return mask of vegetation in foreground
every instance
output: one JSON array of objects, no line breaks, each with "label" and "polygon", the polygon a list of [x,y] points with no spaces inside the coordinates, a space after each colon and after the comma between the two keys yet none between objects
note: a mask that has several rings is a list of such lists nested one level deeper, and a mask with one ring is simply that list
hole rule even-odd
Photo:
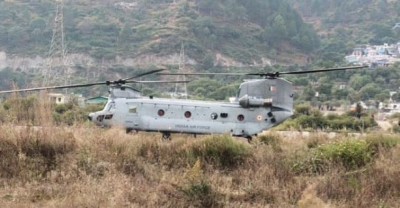
[{"label": "vegetation in foreground", "polygon": [[271,132],[261,136],[252,144],[227,136],[208,136],[197,139],[177,135],[171,142],[161,141],[158,134],[144,134],[128,135],[121,129],[101,129],[94,127],[23,127],[15,128],[5,124],[0,127],[0,155],[2,159],[0,165],[0,206],[5,207],[17,206],[66,207],[112,207],[127,206],[140,207],[147,206],[188,207],[267,207],[394,207],[400,203],[400,140],[399,135],[371,134],[355,138],[343,135],[330,138],[321,134],[314,134],[308,137],[286,136]]},{"label": "vegetation in foreground", "polygon": [[2,123],[0,127],[0,207],[30,206],[51,207],[173,207],[344,207],[396,207],[400,202],[400,139],[399,135],[381,134],[367,134],[357,137],[341,134],[331,137],[317,133],[310,136],[282,135],[277,132],[270,132],[257,138],[252,144],[229,136],[207,136],[197,139],[176,135],[171,142],[161,141],[160,135],[147,133],[142,134],[128,135],[121,129],[102,129],[89,125],[75,124],[71,126],[57,125],[52,114],[47,112],[45,105],[32,108],[36,114],[35,121],[46,125],[36,126],[28,125],[18,126],[18,121]]},{"label": "vegetation in foreground", "polygon": [[144,206],[215,207],[263,207],[267,206],[278,207],[395,207],[400,201],[399,195],[400,191],[399,173],[400,167],[400,137],[396,135],[371,134],[358,138],[340,135],[334,138],[316,134],[309,137],[286,137],[271,132],[258,138],[253,144],[227,136],[207,136],[199,139],[177,136],[170,142],[161,141],[158,134],[146,134],[128,135],[119,129],[107,129],[71,127],[45,127],[41,128],[27,127],[16,128],[8,125],[2,125],[0,140],[0,206],[5,207],[15,206],[76,207]]}]

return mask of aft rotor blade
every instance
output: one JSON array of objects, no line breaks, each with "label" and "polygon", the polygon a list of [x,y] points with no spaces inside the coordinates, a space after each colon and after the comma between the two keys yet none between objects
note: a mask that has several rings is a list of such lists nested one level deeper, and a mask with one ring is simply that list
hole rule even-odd
[{"label": "aft rotor blade", "polygon": [[163,75],[171,75],[175,76],[186,75],[226,75],[239,76],[248,75],[248,73],[158,73],[156,74]]},{"label": "aft rotor blade", "polygon": [[325,69],[313,70],[300,71],[286,72],[279,72],[261,73],[249,73],[246,75],[252,75],[259,76],[267,78],[276,78],[280,76],[281,75],[291,75],[304,74],[317,73],[322,72],[339,71],[351,69],[356,69],[365,68],[369,66],[351,66],[349,67],[330,68]]},{"label": "aft rotor blade", "polygon": [[279,74],[301,74],[314,73],[325,72],[334,71],[338,71],[352,69],[356,69],[365,68],[369,66],[351,66],[349,67],[343,67],[335,68],[331,68],[316,70],[297,71],[291,72],[279,72]]},{"label": "aft rotor blade", "polygon": [[187,83],[191,82],[190,80],[188,81],[126,81],[126,83],[136,83],[145,84],[160,83]]},{"label": "aft rotor blade", "polygon": [[66,85],[56,86],[42,87],[32,88],[22,89],[12,90],[0,91],[0,94],[12,93],[17,92],[24,92],[37,91],[53,89],[60,89],[71,88],[86,87],[98,85],[105,85],[109,83],[105,82],[99,82],[97,83],[80,84],[72,85]]},{"label": "aft rotor blade", "polygon": [[166,69],[157,69],[155,70],[151,70],[151,71],[139,74],[125,79],[122,79],[122,81],[126,81],[137,78],[151,74],[153,74],[164,70]]}]

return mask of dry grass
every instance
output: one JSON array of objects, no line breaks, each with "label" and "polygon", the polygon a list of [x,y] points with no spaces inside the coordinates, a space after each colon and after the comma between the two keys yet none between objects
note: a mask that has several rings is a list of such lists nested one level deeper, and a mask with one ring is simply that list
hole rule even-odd
[{"label": "dry grass", "polygon": [[[273,132],[256,139],[253,144],[249,144],[243,139],[230,138],[229,136],[206,136],[196,139],[186,136],[174,135],[173,140],[169,142],[162,141],[160,134],[142,133],[128,136],[123,129],[103,129],[86,125],[68,127],[56,126],[49,120],[44,127],[20,126],[14,122],[0,124],[0,207],[302,207],[396,207],[400,202],[400,148],[398,135],[370,135],[355,140],[342,135],[332,138],[317,134],[296,138],[286,137]],[[298,171],[296,164],[308,165],[310,163],[300,163],[313,156],[318,149],[328,156],[321,158],[324,170],[320,172],[306,171]],[[360,140],[370,153],[371,158],[349,168],[342,160],[351,161],[363,155],[357,149]],[[348,151],[338,150],[339,147],[348,148]],[[357,141],[354,147],[352,141]]]},{"label": "dry grass", "polygon": [[[244,140],[232,139],[227,136],[209,137],[194,139],[183,136],[177,136],[170,142],[161,141],[160,135],[146,133],[134,135],[127,135],[120,129],[81,128],[77,127],[59,128],[19,128],[13,129],[8,126],[1,126],[0,130],[3,134],[0,138],[0,152],[2,159],[0,166],[0,206],[72,207],[120,207],[124,206],[141,207],[145,206],[212,207],[353,207],[391,207],[399,203],[400,189],[400,147],[395,146],[377,154],[372,162],[360,168],[349,170],[333,161],[328,170],[320,174],[300,173],[293,170],[293,163],[300,158],[291,154],[298,151],[305,155],[310,151],[307,138],[303,138],[303,147],[296,143],[290,147],[291,138],[284,138],[274,135],[274,142],[268,144],[256,141],[253,145],[247,144]],[[213,154],[209,155],[204,152],[193,156],[193,151],[200,148],[208,149],[207,144],[213,141],[224,141],[227,146],[212,149]],[[240,163],[224,165],[220,162],[223,157],[239,158]],[[242,147],[240,151],[233,150],[227,155],[226,151],[231,144]],[[286,147],[278,148],[279,144]]]}]

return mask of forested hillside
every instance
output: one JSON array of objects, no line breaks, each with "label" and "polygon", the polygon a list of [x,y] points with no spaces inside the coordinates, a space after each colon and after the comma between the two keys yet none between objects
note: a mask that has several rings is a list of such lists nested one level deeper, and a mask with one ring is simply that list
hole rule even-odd
[{"label": "forested hillside", "polygon": [[[312,28],[304,23],[297,13],[285,1],[269,0],[259,0],[249,1],[229,0],[225,1],[197,0],[193,1],[185,0],[138,0],[130,2],[124,2],[112,0],[94,1],[84,0],[80,1],[64,0],[64,24],[66,41],[69,53],[85,53],[97,58],[113,59],[117,56],[130,57],[146,54],[168,55],[179,52],[183,43],[188,56],[206,67],[211,64],[216,54],[221,54],[241,63],[247,64],[262,63],[262,59],[277,59],[277,53],[287,54],[294,51],[300,54],[309,53],[319,45],[318,39]],[[0,1],[0,49],[12,54],[36,56],[46,56],[50,46],[56,5],[54,1],[46,0],[37,0],[31,1],[16,0],[12,1]]]},{"label": "forested hillside", "polygon": [[321,46],[320,59],[329,60],[336,62],[343,60],[343,54],[350,53],[355,46],[362,44],[369,44],[373,45],[387,43],[397,43],[400,39],[400,30],[393,30],[394,25],[400,21],[400,2],[391,0],[350,0],[346,1],[326,0],[304,0],[300,1],[294,0],[288,0],[300,14],[306,22],[312,24],[319,34],[323,43]]},{"label": "forested hillside", "polygon": [[[224,71],[223,66],[240,66],[240,71],[246,70],[253,71],[259,70],[276,71],[299,70],[299,67],[281,68],[277,65],[305,65],[307,69],[345,65],[344,56],[352,51],[358,44],[373,44],[392,43],[400,40],[400,31],[392,29],[393,25],[400,21],[400,5],[399,1],[371,0],[364,1],[306,0],[299,1],[291,0],[254,0],[250,1],[232,0],[217,1],[209,0],[135,0],[127,2],[112,0],[93,1],[87,0],[65,0],[63,11],[65,41],[67,48],[67,54],[77,54],[71,59],[91,57],[93,60],[80,63],[73,63],[74,71],[71,82],[82,82],[81,79],[92,80],[112,79],[134,73],[132,69],[137,58],[146,66],[155,64],[154,57],[172,68],[176,69],[181,51],[184,47],[186,67],[200,71]],[[0,1],[0,51],[6,52],[9,57],[48,57],[57,5],[53,0],[5,0]],[[398,65],[384,71],[347,72],[342,74],[320,74],[313,76],[286,77],[301,89],[298,93],[298,99],[303,101],[334,102],[338,100],[349,100],[354,101],[372,99],[383,101],[388,100],[390,91],[398,91]],[[225,99],[230,96],[237,90],[239,79],[222,82],[205,77],[189,84],[188,88],[193,97],[203,99]],[[19,71],[18,67],[2,69],[2,58],[0,53],[0,88],[9,88],[15,82],[19,87],[30,86],[32,81],[42,78],[25,70]],[[164,85],[162,89],[144,89],[145,94],[157,93],[166,90]],[[19,62],[25,67],[32,67],[23,60]],[[349,86],[345,89],[338,89],[340,84]],[[34,67],[45,68],[44,62]],[[275,65],[274,68],[264,68],[269,65]],[[318,91],[320,98],[313,97]],[[88,78],[88,73],[97,75]],[[251,69],[246,66],[258,66]]]}]

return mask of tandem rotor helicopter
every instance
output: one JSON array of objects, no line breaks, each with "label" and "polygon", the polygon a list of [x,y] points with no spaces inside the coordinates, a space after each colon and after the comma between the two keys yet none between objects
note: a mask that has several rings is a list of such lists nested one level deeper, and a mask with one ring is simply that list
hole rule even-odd
[{"label": "tandem rotor helicopter", "polygon": [[[0,91],[0,94],[8,93],[70,88],[87,87],[98,85],[109,85],[109,99],[103,110],[89,114],[88,119],[100,126],[108,127],[113,126],[122,126],[127,132],[134,131],[161,132],[163,139],[171,139],[171,133],[200,134],[228,134],[239,137],[245,137],[250,141],[252,137],[281,123],[293,115],[293,88],[290,82],[280,77],[282,75],[294,75],[364,68],[368,66],[353,66],[349,67],[333,68],[316,70],[268,73],[161,73],[164,69],[154,70],[124,79],[83,84],[67,85]],[[238,92],[233,102],[224,102],[189,100],[158,98],[141,96],[141,92],[125,84],[134,83],[184,83],[188,81],[136,81],[136,79],[150,74],[171,75],[217,75],[259,76],[259,78],[246,80],[240,85]]]}]

